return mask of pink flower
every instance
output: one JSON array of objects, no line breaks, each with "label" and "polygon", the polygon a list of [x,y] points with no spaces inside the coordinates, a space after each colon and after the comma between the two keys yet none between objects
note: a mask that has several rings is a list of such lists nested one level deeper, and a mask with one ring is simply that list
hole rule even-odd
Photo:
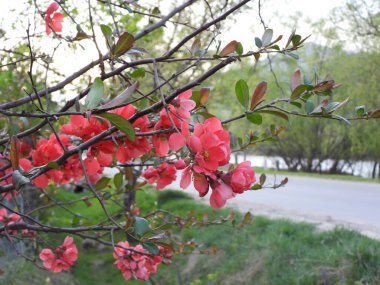
[{"label": "pink flower", "polygon": [[182,159],[178,159],[180,160],[177,160],[174,164],[177,170],[181,170],[185,168],[186,168],[186,167],[188,163],[187,163]]},{"label": "pink flower", "polygon": [[242,193],[250,188],[251,185],[256,181],[255,177],[255,173],[253,169],[251,167],[251,163],[248,161],[241,163],[233,170],[226,175],[226,179],[223,179],[230,184],[232,188],[235,193]]},{"label": "pink flower", "polygon": [[190,120],[190,111],[195,108],[196,104],[193,100],[189,100],[192,94],[192,90],[188,90],[180,94],[178,97],[177,97],[169,104],[167,109],[162,109],[160,112],[160,121],[162,125],[166,128],[173,127],[171,123],[174,123],[175,127],[179,128],[181,126],[181,122]]},{"label": "pink flower", "polygon": [[57,32],[61,32],[62,30],[62,23],[61,23],[64,17],[62,13],[56,12],[57,11],[59,7],[58,3],[54,2],[47,8],[45,18],[46,34],[49,35],[52,31]]},{"label": "pink flower", "polygon": [[137,216],[140,215],[140,209],[138,207],[134,207],[132,212],[134,216],[135,215]]},{"label": "pink flower", "polygon": [[195,189],[198,191],[200,197],[204,197],[208,192],[209,188],[209,180],[217,179],[216,178],[216,177],[210,173],[206,173],[211,175],[210,176],[206,176],[202,171],[200,171],[202,169],[198,169],[198,173],[195,167],[188,166],[182,173],[181,181],[180,182],[180,186],[182,189],[186,189],[190,184],[192,179],[194,180],[194,185]]},{"label": "pink flower", "polygon": [[229,133],[224,130],[219,119],[215,118],[211,118],[206,120],[203,124],[196,124],[194,128],[194,134],[190,138],[188,144],[190,148],[195,154],[195,161],[203,168],[207,170],[214,171],[220,166],[226,165],[229,161],[231,152],[230,147],[230,140]]},{"label": "pink flower", "polygon": [[146,179],[149,184],[157,183],[156,187],[157,191],[158,189],[162,189],[176,180],[176,169],[174,165],[173,164],[169,164],[165,162],[155,167],[155,168],[151,166],[145,171],[141,175]]},{"label": "pink flower", "polygon": [[72,115],[70,118],[70,123],[62,125],[60,129],[61,132],[66,134],[71,135],[82,138],[85,142],[86,141],[108,129],[108,125],[106,121],[101,122],[93,116],[89,119],[79,115]]},{"label": "pink flower", "polygon": [[[2,222],[4,226],[5,227],[9,226],[15,223],[22,223],[23,221],[21,217],[17,213],[13,213],[9,215],[8,214],[6,209],[2,208],[1,210],[0,208],[0,222]],[[7,229],[7,233],[11,235],[17,234],[20,231],[16,229],[10,230],[12,229]],[[26,229],[22,229],[24,230],[21,230],[22,234],[25,235],[29,233],[31,233],[32,232]]]},{"label": "pink flower", "polygon": [[193,100],[189,100],[189,99],[192,95],[192,90],[187,90],[182,93],[171,102],[172,105],[176,107],[177,114],[182,118],[187,121],[190,117],[190,111],[194,109],[196,105],[196,104]]},{"label": "pink flower", "polygon": [[227,200],[235,196],[234,192],[230,186],[222,182],[218,182],[212,185],[212,193],[210,197],[210,205],[214,208],[219,208],[223,207],[226,203]]},{"label": "pink flower", "polygon": [[73,237],[67,236],[64,241],[63,245],[56,248],[54,253],[51,249],[43,249],[40,253],[39,257],[43,262],[44,267],[54,272],[60,272],[64,270],[68,271],[70,267],[74,265],[74,263],[78,258],[78,253],[76,245],[73,242]]},{"label": "pink flower", "polygon": [[171,257],[170,251],[160,246],[158,246],[160,254],[156,255],[153,255],[147,252],[141,245],[132,246],[126,241],[124,242],[119,242],[117,247],[115,247],[113,255],[116,260],[114,263],[121,271],[124,279],[128,280],[134,278],[140,280],[148,280],[151,273],[157,273],[157,264],[162,263],[166,264],[170,263]]}]

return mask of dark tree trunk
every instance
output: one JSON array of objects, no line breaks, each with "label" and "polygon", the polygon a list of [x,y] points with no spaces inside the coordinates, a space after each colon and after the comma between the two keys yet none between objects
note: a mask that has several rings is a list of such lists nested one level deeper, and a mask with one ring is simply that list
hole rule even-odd
[{"label": "dark tree trunk", "polygon": [[372,178],[375,179],[376,177],[376,170],[378,163],[376,160],[374,163],[372,174]]}]

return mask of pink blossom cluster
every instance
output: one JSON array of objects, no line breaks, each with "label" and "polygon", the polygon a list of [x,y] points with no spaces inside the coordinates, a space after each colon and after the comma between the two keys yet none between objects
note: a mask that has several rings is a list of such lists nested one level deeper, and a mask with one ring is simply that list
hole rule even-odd
[{"label": "pink blossom cluster", "polygon": [[[1,208],[3,209],[0,209],[0,222],[2,222],[4,227],[7,227],[15,223],[18,223],[23,222],[22,218],[16,213],[11,213],[9,216],[7,211],[5,208]],[[7,228],[7,233],[11,235],[14,235],[18,233],[20,231],[18,230],[12,229],[14,230],[8,229]],[[23,235],[27,235],[30,231],[26,230],[28,229],[24,229],[21,231]]]},{"label": "pink blossom cluster", "polygon": [[60,272],[64,270],[68,271],[70,268],[78,258],[78,253],[77,248],[72,237],[68,236],[64,239],[63,245],[57,247],[54,252],[50,249],[46,248],[41,251],[39,256],[42,261],[45,268],[50,270],[53,272]]},{"label": "pink blossom cluster", "polygon": [[226,173],[217,169],[229,163],[231,153],[229,132],[223,129],[222,125],[219,119],[214,117],[208,119],[203,123],[197,123],[191,136],[187,126],[183,127],[180,133],[176,133],[180,138],[175,140],[182,146],[187,145],[191,153],[190,157],[185,160],[180,160],[173,165],[166,162],[156,167],[149,167],[142,175],[150,184],[157,183],[157,189],[161,189],[176,180],[176,168],[181,169],[185,168],[182,174],[180,185],[183,189],[187,188],[193,179],[195,188],[201,197],[205,196],[211,187],[212,191],[210,198],[211,207],[218,208],[225,206],[227,200],[249,189],[256,180],[254,171],[251,167],[250,162],[244,162],[240,164],[235,168]]},{"label": "pink blossom cluster", "polygon": [[148,252],[144,249],[142,245],[130,246],[128,242],[124,241],[118,243],[118,247],[115,247],[113,255],[116,260],[115,263],[119,269],[121,269],[122,274],[125,279],[128,280],[132,278],[140,280],[148,280],[151,274],[157,272],[157,265],[161,263],[166,264],[170,263],[172,257],[169,250],[162,247],[158,246],[159,250],[159,254],[153,255]]}]

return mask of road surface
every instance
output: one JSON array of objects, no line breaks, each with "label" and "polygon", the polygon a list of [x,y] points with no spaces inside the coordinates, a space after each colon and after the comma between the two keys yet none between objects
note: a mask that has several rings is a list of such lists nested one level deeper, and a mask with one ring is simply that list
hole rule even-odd
[{"label": "road surface", "polygon": [[[258,191],[248,191],[228,201],[227,206],[234,207],[241,211],[250,211],[255,215],[264,215],[273,218],[287,218],[298,221],[305,221],[315,223],[320,229],[327,230],[337,226],[341,226],[360,231],[361,233],[374,238],[380,239],[380,184],[365,182],[358,182],[294,176],[289,176],[289,181],[286,186],[275,190],[271,189],[267,189]],[[193,195],[197,194],[195,189],[189,187],[186,192]],[[177,181],[167,188],[174,188],[179,189],[179,181]],[[267,175],[268,179],[267,183],[273,182],[274,175]],[[283,177],[277,176],[277,182],[281,181]],[[209,198],[203,198],[207,202]]]}]

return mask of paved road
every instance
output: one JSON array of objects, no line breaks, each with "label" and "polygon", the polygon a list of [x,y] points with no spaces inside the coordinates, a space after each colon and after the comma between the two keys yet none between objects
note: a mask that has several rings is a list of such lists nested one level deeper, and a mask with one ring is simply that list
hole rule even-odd
[{"label": "paved road", "polygon": [[[289,176],[289,181],[286,186],[275,190],[271,189],[256,191],[250,191],[229,200],[227,205],[234,207],[242,211],[250,210],[253,214],[264,215],[275,218],[281,217],[295,220],[312,222],[317,224],[322,229],[328,229],[338,225],[358,230],[363,233],[371,237],[380,238],[380,184],[363,182],[356,182],[293,176]],[[189,187],[186,192],[191,192],[196,194],[195,189]],[[178,182],[174,182],[171,187],[178,187]],[[269,181],[271,176],[273,181],[273,175],[267,175]],[[278,182],[284,177],[277,177]]]}]

